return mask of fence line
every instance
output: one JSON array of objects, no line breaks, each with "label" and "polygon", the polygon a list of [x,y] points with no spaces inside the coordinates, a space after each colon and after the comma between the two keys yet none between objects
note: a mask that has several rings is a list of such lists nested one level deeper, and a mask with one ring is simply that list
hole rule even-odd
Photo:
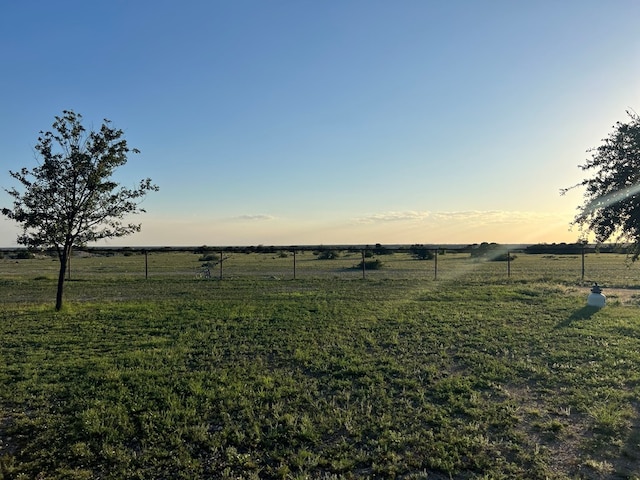
[{"label": "fence line", "polygon": [[[600,284],[635,285],[639,284],[636,268],[629,268],[628,258],[624,254],[608,253],[596,253],[582,246],[566,254],[538,253],[532,254],[515,249],[497,250],[486,256],[474,257],[472,252],[446,247],[423,247],[420,252],[410,248],[350,247],[277,247],[247,249],[243,247],[205,248],[166,248],[75,249],[68,275],[74,279],[104,275],[142,277],[146,279],[176,276],[196,276],[193,271],[206,266],[209,274],[200,278],[215,278],[211,269],[218,269],[217,280],[245,277],[272,277],[280,279],[293,279],[331,276],[337,278],[417,278],[428,279],[431,270],[433,280],[464,278],[485,279],[552,279],[564,282],[596,282]],[[13,252],[0,259],[0,276],[17,275],[32,268],[34,277],[57,276],[58,258],[39,255],[33,260],[20,258]],[[360,276],[352,275],[360,270]]]}]

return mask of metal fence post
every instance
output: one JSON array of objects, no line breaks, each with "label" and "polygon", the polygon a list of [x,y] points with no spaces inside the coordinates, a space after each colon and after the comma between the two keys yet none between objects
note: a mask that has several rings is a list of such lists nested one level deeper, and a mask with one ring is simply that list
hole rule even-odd
[{"label": "metal fence post", "polygon": [[296,251],[297,250],[293,249],[293,278],[295,281],[296,277]]},{"label": "metal fence post", "polygon": [[435,249],[434,262],[434,280],[437,280],[438,274],[438,248]]}]

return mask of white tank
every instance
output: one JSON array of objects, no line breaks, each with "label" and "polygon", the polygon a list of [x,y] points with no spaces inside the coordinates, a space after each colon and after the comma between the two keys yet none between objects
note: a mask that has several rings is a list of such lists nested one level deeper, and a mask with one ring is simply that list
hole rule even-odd
[{"label": "white tank", "polygon": [[590,306],[600,308],[604,307],[606,302],[606,295],[602,294],[602,290],[596,282],[590,292],[589,296],[588,294],[587,305]]}]

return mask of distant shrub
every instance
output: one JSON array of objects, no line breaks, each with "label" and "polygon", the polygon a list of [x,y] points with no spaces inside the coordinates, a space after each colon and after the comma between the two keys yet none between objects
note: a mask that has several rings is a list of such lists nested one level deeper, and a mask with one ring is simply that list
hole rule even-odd
[{"label": "distant shrub", "polygon": [[31,259],[35,258],[35,255],[32,253],[26,250],[21,250],[19,251],[18,251],[15,257],[17,259]]},{"label": "distant shrub", "polygon": [[471,258],[478,260],[497,261],[507,261],[515,259],[516,256],[506,251],[506,247],[500,245],[496,243],[490,243],[484,242],[479,245],[474,245],[470,252]]},{"label": "distant shrub", "polygon": [[323,250],[319,251],[316,253],[317,257],[317,259],[322,260],[329,260],[339,258],[340,254],[338,250],[332,249],[326,249],[328,250]]},{"label": "distant shrub", "polygon": [[214,261],[218,261],[219,257],[218,254],[212,253],[207,253],[198,258],[198,261],[205,262]]},{"label": "distant shrub", "polygon": [[[365,270],[378,270],[382,268],[383,266],[383,261],[382,263],[379,259],[376,259],[372,260],[368,260],[364,261]],[[353,268],[362,269],[363,262],[362,261],[357,265]]]},{"label": "distant shrub", "polygon": [[510,261],[514,260],[518,257],[517,256],[513,254],[509,254],[505,252],[496,256],[490,257],[490,261]]},{"label": "distant shrub", "polygon": [[488,260],[501,255],[500,251],[502,248],[499,244],[495,243],[490,243],[484,242],[478,245],[473,245],[470,254],[471,258],[478,259],[484,259]]},{"label": "distant shrub", "polygon": [[376,255],[388,255],[393,254],[393,250],[383,246],[379,243],[377,243],[373,249],[373,253]]},{"label": "distant shrub", "polygon": [[256,249],[257,254],[258,253],[275,253],[278,251],[277,250],[275,246],[270,246],[258,245]]},{"label": "distant shrub", "polygon": [[413,258],[421,260],[429,260],[434,258],[434,254],[433,254],[432,250],[423,245],[419,244],[416,244],[411,246],[409,250]]}]

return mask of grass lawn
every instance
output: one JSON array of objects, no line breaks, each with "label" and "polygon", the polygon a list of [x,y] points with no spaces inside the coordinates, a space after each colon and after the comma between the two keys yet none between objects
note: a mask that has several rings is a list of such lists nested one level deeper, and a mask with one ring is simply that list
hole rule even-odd
[{"label": "grass lawn", "polygon": [[580,258],[518,255],[508,279],[504,262],[474,262],[460,255],[440,256],[436,281],[432,264],[397,255],[381,258],[387,266],[362,278],[358,254],[320,262],[310,253],[297,255],[297,280],[292,280],[292,256],[233,254],[224,265],[224,279],[195,279],[198,255],[183,253],[149,254],[149,279],[144,278],[144,255],[74,258],[63,311],[53,312],[57,263],[48,259],[0,261],[0,479],[297,478],[509,479],[640,478],[640,295],[637,267],[625,268],[622,257],[612,254],[587,256],[587,280],[604,284],[609,303],[601,311],[585,307],[588,290],[580,280]]}]

